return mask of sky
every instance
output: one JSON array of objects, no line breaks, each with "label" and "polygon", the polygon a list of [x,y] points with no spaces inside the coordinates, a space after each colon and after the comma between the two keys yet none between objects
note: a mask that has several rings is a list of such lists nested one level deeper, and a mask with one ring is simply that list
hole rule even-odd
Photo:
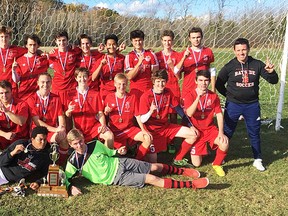
[{"label": "sky", "polygon": [[254,8],[272,8],[276,2],[278,6],[281,2],[286,2],[283,0],[63,0],[64,3],[82,3],[87,5],[90,7],[96,6],[101,7],[112,9],[116,11],[122,15],[129,15],[144,16],[164,18],[168,17],[173,18],[180,18],[186,13],[193,16],[203,16],[209,12],[216,13],[219,11],[219,6],[216,2],[225,2],[225,14],[229,14],[234,15],[238,7],[247,10]]}]

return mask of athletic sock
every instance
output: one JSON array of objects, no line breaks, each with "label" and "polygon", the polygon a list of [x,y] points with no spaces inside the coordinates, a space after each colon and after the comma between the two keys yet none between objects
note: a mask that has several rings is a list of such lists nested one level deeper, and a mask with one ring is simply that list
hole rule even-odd
[{"label": "athletic sock", "polygon": [[193,186],[193,182],[191,181],[179,181],[168,178],[165,178],[164,181],[164,188],[192,188]]},{"label": "athletic sock", "polygon": [[144,147],[141,143],[141,145],[139,147],[135,158],[138,160],[142,160],[147,153],[149,149]]},{"label": "athletic sock", "polygon": [[163,168],[161,172],[162,175],[173,174],[182,175],[184,171],[182,168],[175,167],[170,165],[164,164],[163,163]]},{"label": "athletic sock", "polygon": [[183,141],[179,150],[176,155],[175,160],[182,160],[187,153],[191,148],[193,146],[185,141]]},{"label": "athletic sock", "polygon": [[227,154],[228,153],[223,151],[218,147],[216,151],[216,155],[214,160],[212,164],[215,165],[219,165],[219,167],[222,163],[222,162],[226,156]]}]

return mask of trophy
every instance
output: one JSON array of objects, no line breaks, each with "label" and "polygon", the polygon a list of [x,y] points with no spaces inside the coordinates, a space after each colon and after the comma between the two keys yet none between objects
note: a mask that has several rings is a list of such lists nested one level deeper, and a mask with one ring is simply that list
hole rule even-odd
[{"label": "trophy", "polygon": [[[52,151],[50,154],[50,159],[52,160],[53,164],[49,166],[48,172],[47,179],[44,176],[43,180],[43,184],[38,188],[37,195],[42,196],[48,196],[63,197],[67,198],[68,197],[68,193],[64,184],[65,180],[65,173],[60,169],[58,165],[56,165],[56,162],[59,158],[59,154],[57,149],[58,145],[57,143],[52,143],[51,146]],[[47,180],[47,184],[46,183]]]}]

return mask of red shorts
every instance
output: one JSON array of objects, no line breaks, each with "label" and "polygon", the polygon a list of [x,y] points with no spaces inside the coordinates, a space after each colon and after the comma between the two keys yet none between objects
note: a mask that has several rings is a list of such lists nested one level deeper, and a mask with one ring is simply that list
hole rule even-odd
[{"label": "red shorts", "polygon": [[208,142],[210,146],[211,149],[214,150],[218,148],[218,145],[215,145],[214,142],[217,137],[219,132],[217,127],[215,126],[210,127],[212,128],[202,131],[199,130],[199,137],[195,143],[193,145],[190,154],[193,155],[207,155],[208,153],[207,147],[206,144]]},{"label": "red shorts", "polygon": [[[89,132],[87,131],[83,132],[83,129],[82,131],[84,136],[85,142],[89,142],[95,138],[99,138],[100,141],[99,134],[100,136],[100,134],[98,130],[99,126],[100,128],[101,126],[100,122],[98,122],[95,124],[94,125]],[[81,128],[77,128],[80,129],[81,131]]]},{"label": "red shorts", "polygon": [[0,150],[4,150],[5,149],[11,144],[18,139],[20,138],[15,138],[12,140],[7,140],[6,138],[2,137],[0,137]]},{"label": "red shorts", "polygon": [[118,133],[119,134],[114,133],[114,148],[117,149],[121,147],[122,146],[132,146],[136,144],[136,140],[135,142],[134,138],[140,131],[141,133],[141,129],[135,126],[133,126],[128,129],[123,131],[124,132]]},{"label": "red shorts", "polygon": [[153,143],[155,147],[155,152],[152,153],[158,153],[162,151],[166,151],[167,150],[167,146],[175,137],[178,132],[181,128],[182,127],[181,125],[173,124],[169,124],[168,127],[164,128],[160,131],[154,132],[155,131],[150,131],[153,137]]}]

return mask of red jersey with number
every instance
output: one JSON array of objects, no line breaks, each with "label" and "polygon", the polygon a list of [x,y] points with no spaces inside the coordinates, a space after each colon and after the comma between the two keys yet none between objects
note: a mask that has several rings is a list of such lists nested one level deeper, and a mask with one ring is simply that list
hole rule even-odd
[{"label": "red jersey with number", "polygon": [[99,77],[93,81],[92,80],[92,75],[93,73],[97,68],[98,67],[96,63],[98,59],[99,59],[104,55],[96,50],[95,51],[91,51],[91,54],[89,55],[83,56],[85,55],[79,55],[77,61],[77,67],[83,67],[88,69],[89,71],[89,77],[88,82],[89,88],[95,90],[95,91],[99,91],[100,81]]},{"label": "red jersey with number", "polygon": [[[152,70],[152,66],[158,66],[158,62],[156,56],[152,51],[148,50],[143,50],[144,59],[137,74],[134,78],[130,80],[130,92],[136,93],[136,95],[140,97],[144,92],[152,88],[151,76]],[[139,60],[136,51],[132,50],[125,58],[125,69],[126,73],[127,73],[135,67]]]},{"label": "red jersey with number", "polygon": [[[109,128],[110,128],[112,132],[117,134],[120,132],[122,132],[128,128],[132,127],[134,126],[133,122],[134,116],[140,115],[138,114],[138,110],[139,104],[135,95],[132,95],[128,93],[127,92],[126,97],[122,98],[117,98],[117,100],[116,101],[116,96],[115,92],[110,94],[109,93],[105,99],[104,106],[105,108],[107,105],[111,108],[111,112],[109,114]],[[122,114],[120,117],[119,112],[119,110]],[[122,121],[118,121],[121,117]]]},{"label": "red jersey with number", "polygon": [[155,105],[158,105],[158,108],[159,112],[154,111],[150,117],[146,123],[145,121],[145,125],[149,131],[160,131],[164,128],[166,128],[169,126],[168,115],[169,111],[169,107],[176,107],[178,104],[178,102],[173,95],[170,90],[165,88],[163,93],[161,94],[156,94],[154,95],[152,90],[151,89],[145,92],[141,97],[139,107],[139,115],[143,115],[149,112],[152,103],[153,101]]},{"label": "red jersey with number", "polygon": [[18,97],[22,99],[23,100],[25,100],[35,93],[38,89],[37,82],[39,74],[46,72],[49,66],[49,62],[46,56],[40,56],[26,57],[26,55],[22,56],[17,60],[18,66],[16,70],[17,73],[20,77],[20,83],[18,89]]},{"label": "red jersey with number", "polygon": [[8,47],[10,48],[4,49],[5,48],[0,48],[2,52],[0,53],[2,53],[0,61],[0,81],[2,80],[6,80],[10,82],[11,83],[13,88],[16,88],[17,85],[16,84],[12,79],[12,65],[14,61],[14,58],[18,59],[18,58],[26,53],[27,53],[27,49],[25,48],[12,45]]},{"label": "red jersey with number", "polygon": [[[208,93],[207,93],[200,98],[201,102],[198,103],[196,111],[190,119],[195,127],[200,130],[206,130],[210,128],[214,125],[214,115],[218,113],[222,112],[221,106],[220,104],[220,100],[217,94],[209,90],[208,89]],[[197,94],[196,90],[193,90],[183,98],[184,100],[184,108],[186,109],[190,107],[196,98]],[[204,114],[202,111],[203,108]],[[201,105],[202,103],[202,107],[201,109]]]},{"label": "red jersey with number", "polygon": [[167,61],[169,58],[172,60],[174,66],[176,66],[178,63],[180,59],[180,54],[177,52],[173,50],[172,49],[170,55],[165,55],[163,51],[157,52],[156,55],[157,58],[159,63],[159,69],[161,70],[165,68],[168,74],[168,80],[165,87],[170,89],[174,96],[180,98],[180,89],[178,81],[178,79],[175,75],[174,72],[174,68],[172,68],[172,69],[168,66]]},{"label": "red jersey with number", "polygon": [[[0,130],[4,131],[5,132],[12,132],[16,133],[16,135],[15,139],[19,139],[28,138],[29,134],[27,133],[29,132],[27,123],[24,124],[21,126],[11,121],[7,115],[7,118],[4,112],[0,112]],[[13,113],[17,115],[22,116],[28,118],[29,115],[28,106],[26,102],[16,98],[13,98],[12,106],[8,107],[7,109],[11,111]]]},{"label": "red jersey with number", "polygon": [[67,101],[67,108],[69,103],[71,100],[73,105],[75,105],[75,109],[71,113],[74,120],[74,124],[75,128],[80,129],[83,133],[85,140],[93,139],[94,137],[98,135],[99,120],[96,117],[99,111],[103,111],[103,106],[102,101],[100,95],[100,93],[93,90],[88,90],[86,96],[81,94],[75,89],[76,90],[71,90],[68,94],[69,101]]},{"label": "red jersey with number", "polygon": [[[35,93],[30,97],[28,98],[27,103],[29,107],[29,111],[32,118],[33,117],[38,116],[40,120],[44,121],[47,124],[53,127],[58,127],[58,116],[62,116],[63,114],[63,110],[60,98],[58,95],[51,93],[50,92],[49,97],[43,98],[39,95]],[[32,121],[31,129],[32,129],[36,126],[34,122]]]},{"label": "red jersey with number", "polygon": [[109,55],[104,55],[98,60],[97,65],[98,67],[103,59],[106,59],[106,64],[102,66],[102,69],[99,74],[101,83],[100,86],[100,93],[103,100],[104,100],[107,95],[111,93],[115,92],[114,79],[115,75],[118,73],[123,73],[124,71],[124,62],[125,58],[122,54],[118,54],[117,53],[116,58],[108,56]]},{"label": "red jersey with number", "polygon": [[79,48],[77,47],[73,49],[68,49],[68,51],[66,52],[60,52],[58,48],[56,48],[54,53],[53,54],[49,54],[49,62],[52,66],[54,70],[54,76],[52,82],[52,90],[55,94],[59,91],[66,91],[71,89],[76,88],[77,84],[76,79],[75,81],[74,73],[77,66],[76,61],[78,57],[81,53],[83,51]]},{"label": "red jersey with number", "polygon": [[[198,51],[194,51],[190,48],[189,47],[190,54],[185,60],[183,64],[184,80],[183,79],[182,90],[182,96],[183,96],[190,91],[194,90],[196,87],[195,78],[196,80],[196,73],[195,69],[197,68],[198,72],[200,70],[207,70],[210,68],[210,64],[215,61],[214,60],[214,55],[211,49],[207,47],[202,47],[202,49]],[[183,51],[181,56],[183,56],[185,51]]]}]

